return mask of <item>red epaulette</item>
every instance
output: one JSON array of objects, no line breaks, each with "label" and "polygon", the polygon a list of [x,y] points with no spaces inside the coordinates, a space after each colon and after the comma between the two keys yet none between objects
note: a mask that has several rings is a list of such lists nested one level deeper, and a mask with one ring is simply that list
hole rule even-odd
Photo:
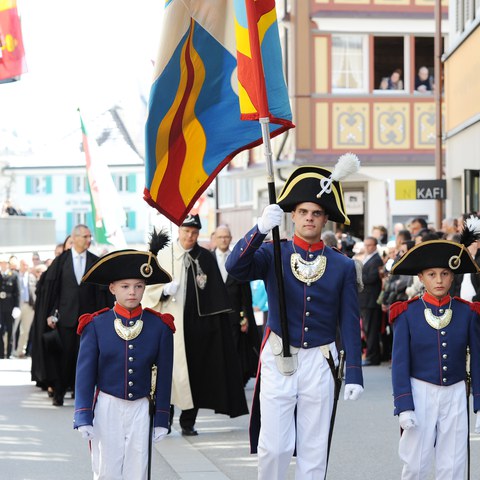
[{"label": "red epaulette", "polygon": [[402,301],[396,302],[391,305],[389,309],[389,324],[393,324],[394,320],[402,313],[407,310],[408,306],[408,304],[418,299],[420,297],[416,296],[406,301]]},{"label": "red epaulette", "polygon": [[480,314],[480,302],[470,302],[466,300],[456,296],[455,295],[454,299],[466,304],[470,305],[470,309],[477,313],[479,316]]},{"label": "red epaulette", "polygon": [[161,319],[172,331],[174,334],[176,330],[174,323],[174,317],[170,314],[166,313],[162,314],[150,308],[147,307],[143,309],[155,315]]},{"label": "red epaulette", "polygon": [[77,329],[77,335],[81,335],[84,328],[92,321],[94,317],[99,315],[111,309],[107,307],[91,314],[84,314],[80,316],[78,321],[79,323]]}]

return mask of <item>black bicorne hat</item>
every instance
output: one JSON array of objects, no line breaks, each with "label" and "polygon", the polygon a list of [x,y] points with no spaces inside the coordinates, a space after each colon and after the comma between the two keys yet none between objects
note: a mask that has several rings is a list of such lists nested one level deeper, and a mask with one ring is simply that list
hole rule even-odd
[{"label": "black bicorne hat", "polygon": [[140,251],[132,249],[113,251],[102,257],[94,264],[90,268],[82,278],[82,282],[103,285],[108,285],[113,282],[120,280],[131,279],[138,279],[145,280],[147,285],[171,282],[172,278],[168,272],[161,268],[156,255],[160,249],[167,245],[169,241],[168,235],[163,232],[157,233],[155,230],[150,237],[150,251]]},{"label": "black bicorne hat", "polygon": [[480,272],[480,269],[471,255],[467,248],[470,244],[480,239],[480,220],[472,216],[465,221],[459,244],[449,240],[434,240],[422,242],[418,244],[409,250],[392,266],[391,273],[402,275],[415,275],[424,270],[431,268],[448,268],[456,274],[476,273]]},{"label": "black bicorne hat", "polygon": [[197,214],[193,215],[189,214],[185,219],[181,225],[181,226],[188,227],[192,227],[200,229],[202,228],[202,226],[199,215]]},{"label": "black bicorne hat", "polygon": [[331,221],[344,224],[349,226],[350,221],[346,213],[342,188],[340,180],[348,175],[357,171],[359,167],[359,161],[356,155],[350,153],[340,157],[333,171],[319,166],[309,165],[298,167],[290,176],[287,180],[277,200],[278,205],[286,212],[293,211],[298,203],[309,202],[313,202],[323,207],[328,215]]}]

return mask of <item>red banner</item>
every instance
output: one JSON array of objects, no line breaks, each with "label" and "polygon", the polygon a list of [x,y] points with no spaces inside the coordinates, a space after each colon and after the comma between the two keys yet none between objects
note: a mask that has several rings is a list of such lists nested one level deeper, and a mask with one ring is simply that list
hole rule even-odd
[{"label": "red banner", "polygon": [[27,71],[20,22],[16,6],[16,0],[0,0],[0,81],[15,79]]}]

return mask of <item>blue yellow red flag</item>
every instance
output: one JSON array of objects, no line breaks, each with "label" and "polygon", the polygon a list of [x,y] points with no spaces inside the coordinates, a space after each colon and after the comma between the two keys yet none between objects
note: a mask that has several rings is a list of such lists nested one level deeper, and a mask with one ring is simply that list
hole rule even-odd
[{"label": "blue yellow red flag", "polygon": [[[155,74],[150,94],[148,119],[146,125],[146,182],[144,197],[147,202],[179,226],[196,201],[221,170],[240,151],[251,148],[263,142],[258,124],[241,120],[237,75],[237,50],[235,30],[237,8],[231,0],[166,0],[158,55],[155,65]],[[280,63],[276,71],[272,66],[266,67],[265,72],[279,72],[280,78],[267,80],[266,87],[268,98],[275,101],[275,105],[269,104],[272,116],[271,138],[293,127],[290,107],[281,65],[279,38],[273,35],[275,29],[266,25],[262,45],[262,53],[266,59],[273,53]],[[275,88],[271,95],[269,88]],[[242,24],[237,16],[237,24]]]}]

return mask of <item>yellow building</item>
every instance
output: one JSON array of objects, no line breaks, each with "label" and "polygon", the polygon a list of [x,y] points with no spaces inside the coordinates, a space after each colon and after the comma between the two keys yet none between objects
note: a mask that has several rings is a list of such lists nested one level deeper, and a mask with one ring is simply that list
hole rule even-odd
[{"label": "yellow building", "polygon": [[446,149],[446,176],[448,180],[448,188],[452,193],[451,202],[447,204],[447,213],[454,217],[461,213],[480,212],[479,176],[480,172],[480,57],[479,53],[480,43],[480,2],[476,0],[458,0],[451,2],[449,11],[450,25],[450,45],[444,58],[445,74],[445,91],[446,113],[445,127]]},{"label": "yellow building", "polygon": [[[279,189],[296,165],[315,164],[332,168],[341,154],[351,151],[359,156],[362,165],[359,173],[344,182],[347,210],[352,221],[351,232],[359,238],[369,234],[373,225],[386,225],[391,234],[394,223],[407,221],[416,216],[422,216],[431,221],[435,220],[435,200],[431,198],[417,200],[415,186],[410,197],[404,194],[407,190],[398,188],[397,181],[435,180],[435,104],[432,89],[434,87],[434,0],[283,0],[277,0],[277,9],[295,128],[283,138],[276,139],[273,145],[276,169],[276,185]],[[219,176],[217,194],[218,222],[231,224],[238,235],[252,225],[267,201],[265,173],[261,149],[239,157]],[[426,91],[416,90],[416,75],[421,67],[426,67]],[[387,83],[396,69],[400,80],[395,89]],[[446,3],[442,28],[445,37],[448,30]]]}]

